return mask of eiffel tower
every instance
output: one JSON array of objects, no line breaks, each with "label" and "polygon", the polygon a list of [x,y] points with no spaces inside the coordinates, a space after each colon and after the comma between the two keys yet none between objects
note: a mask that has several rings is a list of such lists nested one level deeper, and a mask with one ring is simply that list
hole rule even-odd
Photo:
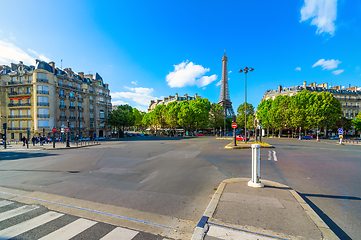
[{"label": "eiffel tower", "polygon": [[221,91],[218,105],[219,103],[223,108],[223,113],[224,117],[233,118],[234,115],[235,117],[235,114],[232,107],[232,102],[230,101],[230,97],[228,84],[228,80],[227,63],[228,59],[226,56],[225,52],[224,50],[224,55],[222,59],[223,64],[222,73],[222,80]]}]

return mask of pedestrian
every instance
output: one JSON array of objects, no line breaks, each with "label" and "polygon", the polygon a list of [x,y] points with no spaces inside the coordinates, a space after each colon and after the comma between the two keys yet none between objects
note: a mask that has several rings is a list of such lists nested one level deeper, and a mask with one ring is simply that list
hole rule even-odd
[{"label": "pedestrian", "polygon": [[35,136],[33,136],[32,140],[33,146],[35,146],[36,140]]},{"label": "pedestrian", "polygon": [[25,138],[25,143],[28,147],[28,140],[29,139]]},{"label": "pedestrian", "polygon": [[21,141],[23,142],[23,146],[25,146],[25,137],[22,137]]}]

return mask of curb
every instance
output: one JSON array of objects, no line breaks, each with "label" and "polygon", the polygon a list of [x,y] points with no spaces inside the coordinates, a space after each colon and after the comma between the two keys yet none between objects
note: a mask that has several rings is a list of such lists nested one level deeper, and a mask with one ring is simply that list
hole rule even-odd
[{"label": "curb", "polygon": [[[203,240],[209,228],[208,221],[208,219],[212,217],[216,209],[225,187],[229,183],[244,182],[249,180],[249,178],[233,178],[227,179],[222,181],[213,196],[203,215],[196,228],[192,237],[192,240]],[[290,187],[286,185],[276,182],[262,179],[262,182],[268,185],[272,185],[281,187],[290,188],[290,192],[301,206],[305,212],[315,224],[320,231],[322,235],[322,240],[336,240],[340,239],[337,236],[321,218],[303,199],[297,192]]]}]

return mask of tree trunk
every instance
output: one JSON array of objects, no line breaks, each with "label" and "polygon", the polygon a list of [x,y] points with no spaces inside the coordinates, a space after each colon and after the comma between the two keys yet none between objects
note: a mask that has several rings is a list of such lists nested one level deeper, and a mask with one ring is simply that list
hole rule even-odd
[{"label": "tree trunk", "polygon": [[280,128],[279,131],[279,136],[277,137],[281,138],[281,134],[282,132]]}]

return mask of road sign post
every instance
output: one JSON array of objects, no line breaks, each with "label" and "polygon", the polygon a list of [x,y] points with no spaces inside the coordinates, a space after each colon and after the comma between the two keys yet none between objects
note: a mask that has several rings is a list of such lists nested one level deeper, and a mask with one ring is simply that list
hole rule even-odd
[{"label": "road sign post", "polygon": [[338,133],[340,141],[340,144],[342,144],[343,136],[343,129],[339,128],[341,129],[338,129]]},{"label": "road sign post", "polygon": [[65,128],[65,131],[67,135],[66,147],[70,147],[69,140],[69,136],[70,138],[69,133],[69,121],[68,123],[68,127]]},{"label": "road sign post", "polygon": [[57,128],[53,127],[55,128],[52,128],[53,136],[53,148],[55,148],[55,140],[56,142],[55,137],[55,133],[57,132]]},{"label": "road sign post", "polygon": [[236,141],[236,137],[235,130],[237,127],[237,123],[233,122],[235,123],[232,123],[233,133],[233,138],[234,146],[237,146]]},{"label": "road sign post", "polygon": [[30,130],[27,130],[27,141],[26,139],[27,148],[29,148],[29,144],[30,138],[29,140],[30,136]]}]

